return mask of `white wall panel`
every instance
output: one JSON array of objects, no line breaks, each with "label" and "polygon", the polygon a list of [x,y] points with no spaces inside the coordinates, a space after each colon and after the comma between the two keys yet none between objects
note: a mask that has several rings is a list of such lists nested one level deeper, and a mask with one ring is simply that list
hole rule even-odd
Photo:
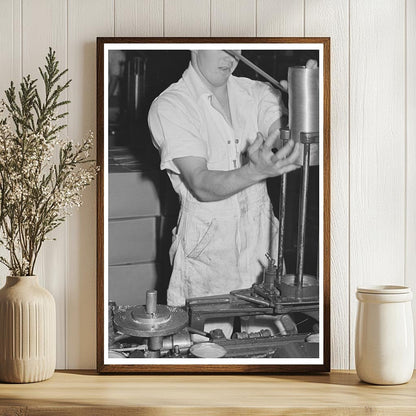
[{"label": "white wall panel", "polygon": [[[1,0],[0,27],[0,100],[6,99],[4,92],[10,85],[12,80],[17,86],[21,79],[21,65],[22,61],[21,48],[21,0]],[[5,284],[6,277],[9,273],[7,267],[0,263],[0,288]],[[0,247],[0,255],[9,258],[8,254],[6,250]]]},{"label": "white wall panel", "polygon": [[115,0],[115,14],[114,18],[115,22],[115,36],[156,36],[163,36],[163,26],[164,22],[163,15],[163,0]]},{"label": "white wall panel", "polygon": [[[84,191],[82,208],[73,210],[73,215],[68,218],[67,253],[67,264],[66,307],[67,311],[66,332],[67,368],[94,368],[96,364],[96,223],[96,189],[95,182]],[[68,0],[68,56],[69,76],[72,80],[69,92],[68,136],[77,144],[91,131],[95,131],[96,119],[96,36],[111,36],[114,32],[114,0]],[[91,157],[95,157],[94,149]]]},{"label": "white wall panel", "polygon": [[351,302],[350,365],[354,367],[354,338],[356,311],[355,291],[357,286],[388,282],[399,284],[404,283],[405,239],[405,40],[404,34],[405,20],[405,1],[390,0],[381,2],[375,0],[363,1],[351,0],[350,33],[351,38],[350,131],[350,289]]},{"label": "white wall panel", "polygon": [[331,133],[330,141],[331,161],[331,366],[336,369],[349,367],[349,222],[349,103],[348,99],[349,83],[349,49],[348,4],[343,0],[306,0],[305,9],[305,36],[319,36],[331,38]]},{"label": "white wall panel", "polygon": [[[49,46],[53,48],[60,63],[60,70],[67,68],[67,13],[65,0],[41,0],[35,1],[23,0],[22,8],[22,33],[23,75],[30,73],[35,78],[40,78],[38,67],[43,67]],[[53,295],[56,301],[57,317],[57,368],[66,368],[66,300],[65,291],[67,275],[67,264],[71,259],[72,254],[68,252],[67,237],[67,224],[65,223],[50,234],[48,238],[56,238],[56,241],[45,241],[40,254],[35,272],[39,277],[40,283],[46,287]],[[67,133],[66,129],[61,132],[63,138]],[[62,98],[66,99],[66,94],[62,94]]]},{"label": "white wall panel", "polygon": [[304,0],[293,0],[289,2],[285,0],[257,0],[257,36],[262,37],[275,37],[298,36],[304,36]]},{"label": "white wall panel", "polygon": [[211,0],[211,36],[218,37],[252,37],[256,36],[256,0]]},{"label": "white wall panel", "polygon": [[[95,130],[95,37],[103,36],[331,36],[331,100],[331,200],[332,358],[332,368],[354,367],[354,331],[356,310],[355,289],[359,285],[385,282],[407,284],[416,289],[416,191],[416,0],[294,0],[290,2],[279,0],[0,0],[0,95],[12,79],[19,82],[22,74],[30,73],[38,77],[37,67],[43,64],[49,45],[55,49],[62,68],[69,67],[69,77],[74,79],[68,96],[71,100],[68,130],[63,131],[77,141],[90,129]],[[95,183],[85,194],[83,207],[52,235],[58,240],[46,242],[36,270],[42,282],[54,295],[57,305],[58,339],[58,368],[95,368]],[[2,284],[7,271],[0,270]]]},{"label": "white wall panel", "polygon": [[406,167],[407,171],[406,180],[406,194],[407,198],[406,213],[406,275],[405,284],[411,287],[415,295],[413,301],[413,310],[415,322],[416,322],[416,223],[416,0],[408,0],[406,13],[407,17],[406,27],[407,31],[407,37],[406,41],[407,51],[406,89],[407,93],[407,131],[406,138],[407,152]]},{"label": "white wall panel", "polygon": [[14,77],[13,58],[14,44],[16,40],[14,37],[14,6],[14,0],[4,0],[1,2],[2,12],[0,15],[0,99],[5,99],[4,91],[8,88],[10,82]]},{"label": "white wall panel", "polygon": [[196,36],[210,36],[210,0],[164,0],[164,36],[168,37],[171,36],[189,37]]},{"label": "white wall panel", "polygon": [[11,80],[16,83],[20,82],[21,72],[21,0],[1,0],[0,27],[0,100],[5,98],[4,92],[10,85]]}]

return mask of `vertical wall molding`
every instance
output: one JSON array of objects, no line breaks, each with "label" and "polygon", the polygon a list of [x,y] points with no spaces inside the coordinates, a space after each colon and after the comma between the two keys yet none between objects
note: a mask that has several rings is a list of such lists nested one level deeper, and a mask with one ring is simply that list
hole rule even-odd
[{"label": "vertical wall molding", "polygon": [[9,86],[12,80],[16,83],[20,82],[22,72],[21,29],[22,28],[21,21],[22,12],[21,11],[21,0],[2,0],[2,7],[0,17],[0,99],[5,99],[4,92]]},{"label": "vertical wall molding", "polygon": [[164,0],[164,36],[169,37],[173,36],[188,37],[197,36],[206,37],[210,36],[210,0],[200,0],[196,1],[192,0]]},{"label": "vertical wall molding", "polygon": [[306,0],[305,9],[305,36],[329,36],[331,40],[331,166],[331,331],[331,367],[336,368],[349,368],[349,333],[347,329],[349,325],[349,226],[349,129],[348,106],[349,76],[348,72],[349,64],[348,3],[343,0]]},{"label": "vertical wall molding", "polygon": [[289,2],[285,0],[257,0],[257,37],[275,37],[304,36],[304,24],[303,13],[304,15],[303,4],[304,0],[293,0]]},{"label": "vertical wall molding", "polygon": [[[88,368],[95,367],[96,347],[96,225],[96,183],[94,182],[84,190],[81,209],[73,209],[71,216],[67,218],[67,270],[66,301],[67,309],[66,332],[67,368]],[[67,43],[69,76],[72,80],[69,90],[68,136],[76,143],[80,143],[87,135],[89,131],[95,132],[96,118],[96,36],[112,36],[114,32],[114,0],[68,0],[68,45]],[[91,153],[95,157],[95,148]]]},{"label": "vertical wall molding", "polygon": [[351,70],[350,103],[351,124],[350,135],[350,193],[351,197],[350,212],[351,257],[350,274],[351,329],[350,338],[350,366],[354,368],[354,335],[357,303],[355,297],[355,291],[357,286],[381,283],[404,284],[405,220],[404,216],[405,198],[405,116],[404,112],[405,88],[403,81],[405,74],[405,39],[404,35],[405,1],[382,1],[370,0],[365,2],[351,0]]},{"label": "vertical wall molding", "polygon": [[256,0],[211,0],[211,36],[216,37],[237,37],[239,36],[252,37],[256,36],[256,28],[257,24],[256,19]]},{"label": "vertical wall molding", "polygon": [[[21,79],[22,73],[22,55],[21,44],[22,40],[21,31],[22,26],[21,23],[21,0],[2,0],[0,18],[0,100],[5,99],[4,91],[9,87],[11,81],[18,85]],[[9,273],[7,268],[2,264],[0,264],[0,288],[6,283],[6,277]],[[4,248],[0,247],[0,255],[4,256],[8,259],[8,253]]]},{"label": "vertical wall molding", "polygon": [[[38,68],[44,66],[49,47],[53,48],[59,61],[61,70],[67,67],[67,9],[66,0],[39,0],[35,2],[28,0],[23,0],[22,5],[22,64],[22,71],[23,75],[29,74],[38,79],[39,91],[43,90]],[[48,289],[54,296],[57,307],[57,368],[65,368],[66,364],[66,295],[65,291],[67,274],[66,264],[67,254],[67,226],[63,225],[52,232],[42,246],[35,272],[39,277],[40,284]],[[61,131],[62,138],[67,135],[67,128]],[[55,237],[57,241],[49,241]],[[66,93],[62,98],[66,99]]]},{"label": "vertical wall molding", "polygon": [[163,36],[164,16],[163,18],[164,0],[115,0],[115,15],[114,20],[115,32],[115,36],[137,36],[135,37],[146,36],[150,37],[153,36]]},{"label": "vertical wall molding", "polygon": [[405,284],[411,287],[414,293],[413,308],[414,319],[416,323],[416,280],[415,276],[416,268],[416,190],[416,0],[406,0],[406,7],[406,77],[404,81],[406,84],[406,150],[406,246],[406,271]]}]

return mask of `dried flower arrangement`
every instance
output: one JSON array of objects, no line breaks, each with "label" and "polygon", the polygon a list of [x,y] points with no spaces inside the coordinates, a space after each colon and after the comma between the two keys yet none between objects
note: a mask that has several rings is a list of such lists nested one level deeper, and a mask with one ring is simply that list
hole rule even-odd
[{"label": "dried flower arrangement", "polygon": [[60,99],[61,94],[68,88],[70,80],[60,86],[59,82],[68,70],[60,71],[54,51],[50,47],[44,70],[39,69],[44,85],[44,95],[42,99],[37,88],[37,80],[27,76],[23,78],[17,93],[13,81],[5,93],[7,101],[0,104],[0,246],[4,246],[9,252],[9,260],[1,255],[0,262],[7,266],[12,276],[33,276],[35,265],[40,249],[48,234],[62,223],[69,214],[72,207],[81,205],[81,195],[84,188],[90,184],[96,175],[97,168],[94,160],[90,159],[89,152],[93,144],[92,133],[78,145],[59,137],[59,132],[67,126],[58,122],[69,113],[60,111],[69,101]]}]

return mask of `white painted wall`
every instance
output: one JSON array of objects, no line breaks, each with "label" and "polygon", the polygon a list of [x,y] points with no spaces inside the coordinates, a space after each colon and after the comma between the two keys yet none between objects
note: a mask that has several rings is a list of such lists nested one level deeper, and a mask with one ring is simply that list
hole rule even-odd
[{"label": "white painted wall", "polygon": [[[0,0],[0,91],[5,91],[11,79],[18,82],[23,74],[35,73],[50,45],[55,49],[63,67],[67,66],[72,83],[68,93],[70,101],[68,127],[65,133],[77,141],[89,130],[95,130],[95,37],[104,36],[331,36],[331,48],[331,320],[332,368],[354,368],[354,331],[356,311],[355,288],[361,284],[391,282],[416,287],[416,0],[196,0]],[[58,241],[46,242],[36,270],[43,283],[56,297],[58,318],[58,368],[95,368],[96,345],[95,282],[96,234],[95,221],[95,184],[85,193],[84,204],[54,235]],[[8,271],[0,269],[1,284]]]}]

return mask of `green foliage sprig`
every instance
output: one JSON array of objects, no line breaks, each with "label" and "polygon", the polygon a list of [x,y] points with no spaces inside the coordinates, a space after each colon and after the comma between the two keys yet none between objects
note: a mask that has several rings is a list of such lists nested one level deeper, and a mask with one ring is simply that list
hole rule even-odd
[{"label": "green foliage sprig", "polygon": [[70,102],[59,98],[68,87],[71,81],[59,84],[68,70],[61,71],[54,52],[50,47],[44,69],[39,68],[44,87],[44,94],[40,95],[37,86],[37,80],[27,75],[20,84],[20,90],[16,91],[13,81],[6,91],[7,102],[2,102],[0,106],[0,246],[4,246],[9,252],[9,260],[0,255],[0,262],[7,266],[13,276],[33,275],[35,265],[40,249],[48,234],[62,223],[69,214],[72,207],[81,205],[81,193],[94,179],[97,169],[94,160],[90,159],[89,152],[93,145],[92,133],[79,144],[59,138],[59,132],[67,126],[58,122],[69,114],[61,109]]}]

